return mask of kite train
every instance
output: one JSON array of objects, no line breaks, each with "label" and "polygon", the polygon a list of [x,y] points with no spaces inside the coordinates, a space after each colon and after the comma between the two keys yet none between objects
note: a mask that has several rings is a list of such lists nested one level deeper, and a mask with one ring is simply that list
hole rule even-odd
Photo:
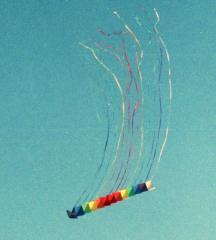
[{"label": "kite train", "polygon": [[111,205],[120,201],[124,200],[137,194],[143,193],[144,192],[153,190],[152,184],[151,181],[147,181],[146,183],[142,183],[137,185],[133,187],[128,187],[130,188],[120,190],[111,194],[105,196],[94,200],[83,204],[84,205],[74,207],[72,211],[67,210],[68,217],[71,218],[76,218],[80,216],[82,216],[86,214]]},{"label": "kite train", "polygon": [[[152,183],[159,167],[168,137],[172,94],[172,87],[170,61],[170,56],[166,45],[157,28],[160,18],[157,11],[147,12],[140,8],[141,14],[137,13],[140,17],[136,16],[135,18],[126,20],[122,18],[118,12],[114,11],[113,14],[115,23],[110,24],[111,29],[106,29],[98,28],[96,40],[89,43],[84,42],[80,42],[80,46],[89,54],[86,55],[89,61],[86,65],[87,67],[91,66],[94,77],[94,88],[93,93],[98,94],[94,101],[97,119],[94,121],[96,129],[98,126],[103,127],[97,140],[102,144],[100,153],[98,166],[81,194],[73,205],[71,211],[67,210],[68,217],[74,219],[89,213],[126,199],[132,196],[154,189]],[[82,70],[85,71],[85,65]]]}]

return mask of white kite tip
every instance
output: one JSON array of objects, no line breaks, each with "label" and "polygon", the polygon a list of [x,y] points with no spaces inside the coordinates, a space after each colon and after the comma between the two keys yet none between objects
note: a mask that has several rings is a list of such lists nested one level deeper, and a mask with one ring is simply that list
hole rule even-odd
[{"label": "white kite tip", "polygon": [[146,186],[149,192],[150,191],[154,190],[157,188],[153,187],[152,180],[151,182],[150,180],[146,182]]}]

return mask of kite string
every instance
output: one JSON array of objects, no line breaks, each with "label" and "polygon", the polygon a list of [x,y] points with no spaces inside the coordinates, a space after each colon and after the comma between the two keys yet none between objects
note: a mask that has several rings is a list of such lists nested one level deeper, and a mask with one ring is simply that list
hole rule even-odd
[{"label": "kite string", "polygon": [[[93,187],[94,189],[94,184],[95,186],[97,182],[96,181],[99,177],[99,173],[100,173],[102,168],[104,164],[105,158],[106,153],[109,140],[110,134],[110,124],[111,126],[109,113],[110,109],[110,105],[108,102],[107,96],[103,90],[102,89],[103,96],[107,104],[106,110],[107,128],[107,132],[105,141],[104,146],[104,148],[102,156],[100,163],[95,172],[93,176],[93,178],[88,184],[86,187],[86,188],[81,194],[75,203],[75,205],[77,205],[82,201],[82,202],[86,202],[90,195],[90,186],[92,190]],[[85,199],[83,200],[81,199]]]},{"label": "kite string", "polygon": [[97,62],[109,73],[110,73],[114,80],[117,86],[121,96],[122,102],[122,119],[121,128],[120,132],[116,149],[115,154],[115,156],[111,164],[111,168],[113,166],[117,159],[120,146],[123,134],[125,122],[125,100],[122,88],[119,80],[113,71],[101,60],[99,58],[96,53],[94,49],[82,43],[80,43],[81,46],[90,51]]},{"label": "kite string", "polygon": [[164,139],[162,145],[160,149],[159,156],[156,165],[154,175],[152,175],[151,180],[153,180],[156,173],[158,169],[165,147],[168,138],[169,130],[170,118],[171,114],[172,100],[172,79],[171,72],[170,55],[168,49],[166,45],[157,28],[157,26],[160,21],[160,17],[156,9],[154,7],[154,12],[157,19],[157,20],[154,26],[154,29],[158,37],[159,41],[161,45],[165,51],[166,58],[168,65],[168,73],[169,91],[169,97],[168,116],[168,120],[166,129]]},{"label": "kite string", "polygon": [[[143,177],[139,177],[142,176],[143,169],[149,168],[148,167],[152,159],[153,154],[153,150],[155,147],[156,138],[156,134],[154,133],[150,151],[150,155],[148,159],[148,160],[147,164],[145,160],[142,158],[143,154],[145,154],[144,157],[147,153],[147,150],[144,151],[144,133],[146,132],[144,128],[144,124],[145,116],[147,117],[148,115],[147,111],[146,113],[144,102],[145,104],[144,97],[143,78],[141,70],[140,72],[140,67],[142,63],[142,59],[144,55],[144,53],[143,49],[140,55],[141,60],[138,66],[138,72],[140,77],[142,97],[141,106],[144,106],[140,109],[142,109],[142,112],[143,118],[141,118],[141,132],[140,139],[141,137],[140,144],[140,148],[138,158],[139,160],[136,168],[134,172],[134,179],[133,183],[137,183],[141,181],[143,181]],[[141,21],[138,17],[135,17],[136,22],[139,27],[143,27],[144,26]],[[145,28],[149,34],[150,33],[152,32],[146,27]],[[146,86],[148,87],[148,83],[145,81],[146,82]],[[143,161],[141,161],[142,159],[143,159]]]},{"label": "kite string", "polygon": [[[103,187],[104,190],[104,188],[107,189],[108,187],[108,183],[110,187],[110,183],[114,178],[115,173],[116,175],[116,170],[118,166],[120,164],[118,159],[121,157],[122,153],[123,145],[125,141],[125,127],[122,134],[121,145],[120,149],[119,147],[118,155],[116,160],[111,167],[112,168],[108,170],[110,170],[114,168],[113,172],[112,176],[107,181],[103,183],[103,185],[99,187],[99,193]],[[111,54],[112,55],[117,55],[117,60],[120,59],[119,55],[114,52],[115,53],[111,52],[110,53],[110,48],[113,49],[115,49],[110,45],[106,45],[109,46],[109,49],[104,49],[107,50],[104,52],[107,52]],[[124,68],[127,69],[124,65],[123,61],[121,59],[121,63],[120,63],[122,66],[124,71]],[[124,98],[126,104],[126,97],[124,94]],[[104,50],[103,48],[99,48],[103,51]],[[108,176],[108,173],[111,171],[108,171],[107,174]],[[119,166],[120,167],[122,168],[122,165]],[[114,167],[114,163],[116,166]]]},{"label": "kite string", "polygon": [[[131,68],[131,65],[125,49],[125,45],[124,44],[122,48],[128,68],[128,71],[130,75],[131,80],[130,83],[129,88],[126,89],[129,90],[132,80],[133,79],[136,89],[137,95],[139,92],[138,86],[136,80],[136,79]],[[141,45],[139,40],[134,32],[124,21],[116,11],[112,13],[117,16],[117,17],[123,24],[125,28],[128,32],[129,34],[132,38],[134,42],[138,45],[139,49],[141,49]],[[134,108],[132,116],[132,137],[133,135],[134,121],[135,113],[138,111],[139,101],[137,101]],[[127,166],[128,168],[129,161],[126,162],[125,170],[119,184],[118,185],[116,189],[117,190],[120,185],[121,187],[121,184],[126,175],[127,171]],[[137,63],[140,80],[141,82],[142,78],[142,75],[140,69],[141,62],[139,65],[138,60],[138,55],[136,50],[136,63]],[[118,179],[122,170],[121,168],[117,177],[115,185],[118,181]],[[141,50],[141,60],[143,57],[143,50]],[[143,95],[142,96],[142,103],[144,102]],[[141,136],[141,140],[143,139]],[[128,155],[131,156],[131,154]],[[142,147],[142,142],[141,145]],[[130,154],[130,151],[129,152]],[[113,188],[112,189],[113,191]]]}]

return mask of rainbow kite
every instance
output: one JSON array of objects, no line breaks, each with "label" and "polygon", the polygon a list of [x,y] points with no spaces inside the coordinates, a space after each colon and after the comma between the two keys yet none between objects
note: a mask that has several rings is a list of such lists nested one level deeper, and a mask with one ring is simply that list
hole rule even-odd
[{"label": "rainbow kite", "polygon": [[71,218],[77,218],[77,217],[85,215],[87,213],[89,213],[105,207],[110,206],[110,205],[126,199],[137,194],[148,191],[153,190],[154,188],[151,181],[146,181],[148,182],[143,183],[117,191],[103,197],[87,202],[82,205],[78,206],[75,206],[72,210],[72,211],[67,210],[68,217]]},{"label": "rainbow kite", "polygon": [[[104,114],[103,122],[106,119],[106,127],[104,133],[105,138],[101,153],[100,162],[91,179],[76,201],[72,210],[67,210],[68,217],[74,219],[89,213],[126,199],[137,194],[148,191],[153,190],[152,184],[152,180],[158,170],[168,138],[172,95],[172,84],[170,58],[169,52],[163,39],[157,27],[160,21],[160,16],[155,8],[154,13],[153,22],[149,22],[149,13],[144,18],[144,22],[142,23],[143,16],[135,18],[137,27],[133,30],[117,11],[113,11],[113,15],[120,23],[117,29],[106,31],[108,30],[98,29],[100,36],[99,40],[90,44],[82,42],[79,45],[89,52],[93,59],[104,72],[104,82],[99,78],[95,84],[102,95],[97,99],[99,99],[95,104],[101,102],[102,96],[104,109],[99,113]],[[146,22],[150,25],[146,29]],[[98,121],[100,117],[97,110]],[[104,195],[104,197],[98,197]]]}]

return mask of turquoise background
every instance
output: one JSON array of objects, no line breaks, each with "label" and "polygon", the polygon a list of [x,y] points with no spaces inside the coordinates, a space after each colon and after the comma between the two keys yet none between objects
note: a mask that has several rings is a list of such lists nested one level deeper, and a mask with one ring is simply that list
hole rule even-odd
[{"label": "turquoise background", "polygon": [[[169,239],[212,240],[216,235],[216,213],[215,209],[216,195],[215,173],[216,141],[216,80],[216,30],[216,5],[214,0],[200,1],[196,0],[138,1],[122,0],[110,1],[106,0],[40,1],[8,1],[0,0],[0,114],[0,239],[7,240],[41,239],[45,240],[94,239],[133,240],[150,239],[165,240]],[[161,20],[159,29],[170,51],[173,76],[174,97],[169,139],[155,182],[156,191],[135,197],[130,200],[74,221],[67,218],[65,210],[72,207],[75,200],[85,186],[97,165],[105,130],[103,124],[98,126],[95,106],[98,100],[99,112],[103,105],[98,99],[100,91],[94,90],[94,78],[100,77],[99,72],[93,72],[83,64],[87,54],[78,45],[79,41],[92,39],[98,26],[110,25],[110,12],[117,10],[125,17],[135,13],[140,6],[155,7],[160,14]]]}]

